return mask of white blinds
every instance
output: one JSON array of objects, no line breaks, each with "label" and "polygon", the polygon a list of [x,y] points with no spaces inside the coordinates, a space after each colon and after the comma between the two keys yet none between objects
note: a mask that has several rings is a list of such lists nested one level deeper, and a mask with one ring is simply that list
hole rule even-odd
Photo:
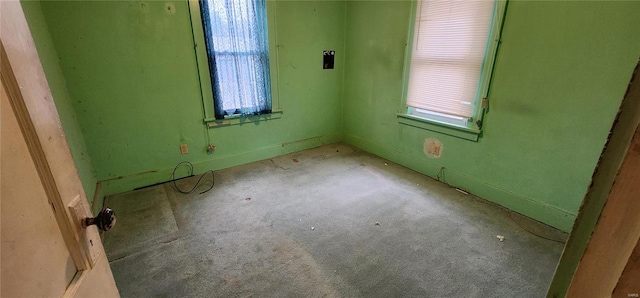
[{"label": "white blinds", "polygon": [[411,107],[468,118],[472,116],[474,103],[478,87],[493,12],[494,2],[486,0],[438,1],[425,0],[419,2],[416,17],[414,41],[411,60],[407,104]]}]

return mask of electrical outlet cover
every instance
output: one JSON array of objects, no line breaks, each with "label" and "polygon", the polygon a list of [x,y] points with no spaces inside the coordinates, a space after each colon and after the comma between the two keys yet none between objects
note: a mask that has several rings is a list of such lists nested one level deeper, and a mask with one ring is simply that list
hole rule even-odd
[{"label": "electrical outlet cover", "polygon": [[438,158],[441,156],[443,147],[442,143],[438,140],[434,138],[427,138],[424,143],[423,148],[425,155],[432,158]]}]

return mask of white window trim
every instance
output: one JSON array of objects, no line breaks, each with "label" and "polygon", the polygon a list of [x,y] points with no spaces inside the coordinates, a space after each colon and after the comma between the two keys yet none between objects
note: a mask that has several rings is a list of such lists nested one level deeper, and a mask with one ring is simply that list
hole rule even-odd
[{"label": "white window trim", "polygon": [[412,4],[407,39],[403,80],[404,86],[402,99],[397,116],[400,123],[412,126],[434,131],[470,140],[477,141],[482,131],[482,123],[485,111],[488,106],[488,93],[490,89],[494,66],[500,41],[505,15],[507,4],[507,0],[497,0],[495,4],[493,17],[490,31],[477,94],[474,104],[475,108],[470,121],[460,121],[459,117],[454,117],[443,115],[439,115],[432,113],[426,114],[417,109],[407,106],[407,101],[408,85],[414,36],[415,22],[419,1],[413,1]]}]

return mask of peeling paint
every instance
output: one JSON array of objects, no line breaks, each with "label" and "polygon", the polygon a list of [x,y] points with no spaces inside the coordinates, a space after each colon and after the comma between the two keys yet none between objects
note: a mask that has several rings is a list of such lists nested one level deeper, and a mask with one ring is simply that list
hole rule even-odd
[{"label": "peeling paint", "polygon": [[315,137],[307,138],[293,141],[282,143],[282,147],[284,147],[288,145],[291,145],[297,143],[304,142],[312,140],[316,140],[320,141],[326,136],[317,136]]}]

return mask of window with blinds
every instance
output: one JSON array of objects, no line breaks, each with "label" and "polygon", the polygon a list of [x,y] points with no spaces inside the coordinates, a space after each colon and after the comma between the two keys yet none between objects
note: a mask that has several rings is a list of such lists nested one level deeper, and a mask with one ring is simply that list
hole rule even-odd
[{"label": "window with blinds", "polygon": [[411,114],[428,118],[433,117],[439,120],[448,118],[456,122],[465,123],[473,118],[479,98],[486,91],[482,79],[488,76],[487,71],[491,72],[491,67],[485,67],[487,63],[493,64],[495,51],[490,34],[497,29],[493,23],[502,20],[495,20],[496,8],[495,1],[482,0],[476,1],[426,0],[419,1],[417,5],[407,93],[407,105]]}]

